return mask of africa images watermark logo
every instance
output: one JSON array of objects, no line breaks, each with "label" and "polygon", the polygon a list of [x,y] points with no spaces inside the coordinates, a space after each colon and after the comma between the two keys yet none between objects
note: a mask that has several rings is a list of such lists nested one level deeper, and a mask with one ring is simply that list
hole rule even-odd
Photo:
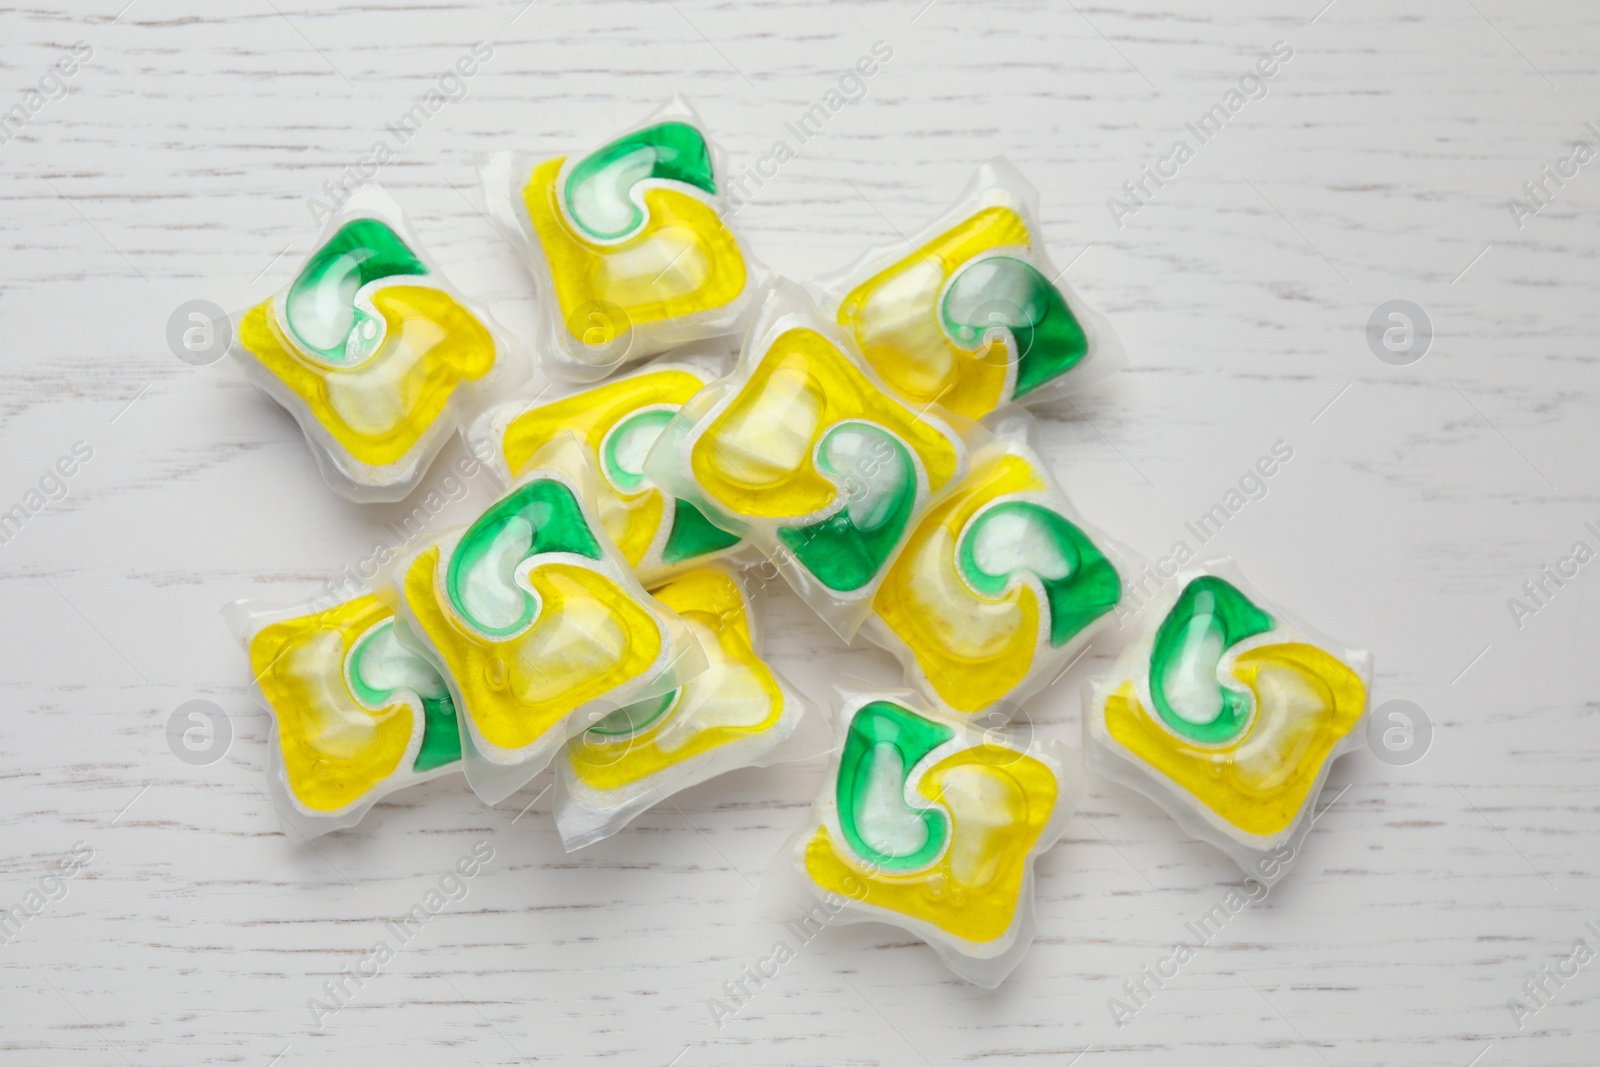
[{"label": "africa images watermark logo", "polygon": [[864,901],[867,895],[867,885],[853,874],[847,874],[843,883],[848,895],[830,891],[820,894],[817,902],[798,919],[786,921],[783,926],[788,936],[777,939],[768,952],[751,963],[741,966],[738,978],[723,981],[722,990],[725,998],[711,997],[704,1002],[713,1022],[719,1030],[726,1025],[726,1021],[739,1013],[767,983],[778,976],[784,966],[798,956],[798,950],[809,944],[853,902]]},{"label": "africa images watermark logo", "polygon": [[1541,566],[1537,575],[1523,582],[1520,591],[1521,595],[1507,598],[1506,607],[1517,630],[1524,629],[1527,620],[1546,608],[1565,586],[1576,581],[1581,575],[1581,569],[1597,555],[1595,545],[1600,545],[1600,528],[1593,520],[1584,524],[1584,533],[1597,539],[1593,545],[1585,538],[1576,539],[1565,555]]},{"label": "africa images watermark logo", "polygon": [[68,52],[39,77],[34,87],[25,92],[20,101],[0,114],[0,144],[10,143],[48,104],[66,97],[69,92],[68,83],[95,54],[92,46],[82,40],[74,43]]},{"label": "africa images watermark logo", "polygon": [[739,174],[725,179],[727,206],[721,217],[726,218],[738,212],[756,196],[755,191],[746,186],[751,182],[757,191],[776,176],[782,167],[797,156],[798,150],[819,134],[835,114],[862,101],[869,91],[868,80],[876,76],[894,55],[894,49],[887,41],[879,40],[872,45],[870,53],[860,56],[853,67],[847,69],[826,92],[795,119],[784,123],[785,137],[776,138],[768,151],[753,164],[746,164]]},{"label": "africa images watermark logo", "polygon": [[[1556,1001],[1560,993],[1596,956],[1595,950],[1585,938],[1578,938],[1570,951],[1558,958],[1554,964],[1546,964],[1528,975],[1521,988],[1523,996],[1508,998],[1506,1006],[1519,1031],[1524,1029],[1528,1020]],[[1584,931],[1600,940],[1600,925],[1591,920],[1584,925]]]},{"label": "africa images watermark logo", "polygon": [[322,986],[323,997],[309,997],[306,1002],[314,1027],[320,1030],[345,1007],[349,1005],[366,985],[380,976],[402,949],[414,941],[423,928],[453,905],[459,904],[470,895],[472,880],[479,876],[497,854],[488,840],[479,840],[453,867],[439,876],[435,885],[399,917],[383,921],[386,936],[378,937],[356,961],[347,962],[336,977],[325,980]]},{"label": "africa images watermark logo", "polygon": [[1224,898],[1193,920],[1184,922],[1184,931],[1190,936],[1177,939],[1168,953],[1141,967],[1139,971],[1122,983],[1121,990],[1125,999],[1113,996],[1107,999],[1107,1008],[1118,1029],[1126,1027],[1169,982],[1177,978],[1183,967],[1196,957],[1201,949],[1212,944],[1236,915],[1266,899],[1276,881],[1296,858],[1296,847],[1284,842],[1256,860],[1256,873],[1247,875],[1242,886],[1229,889]]},{"label": "africa images watermark logo", "polygon": [[1155,594],[1197,555],[1200,548],[1216,538],[1228,522],[1251,504],[1265,499],[1271,492],[1270,482],[1295,456],[1294,446],[1280,438],[1245,471],[1217,502],[1205,509],[1192,521],[1185,522],[1184,529],[1193,539],[1182,537],[1153,564],[1145,563],[1137,575],[1130,575],[1124,579],[1124,594],[1114,611],[1119,629],[1124,620],[1140,612]]},{"label": "africa images watermark logo", "polygon": [[69,481],[94,457],[94,448],[88,442],[80,440],[74,443],[69,452],[60,456],[14,504],[0,512],[0,545],[9,544],[31,519],[47,508],[65,499],[70,493]]},{"label": "africa images watermark logo", "polygon": [[[1522,197],[1507,198],[1506,207],[1517,229],[1522,230],[1528,219],[1536,216],[1552,203],[1568,182],[1576,178],[1583,167],[1595,157],[1596,149],[1588,140],[1578,139],[1573,141],[1568,152],[1551,163],[1542,164],[1539,173],[1522,184]],[[1584,128],[1600,142],[1600,128],[1592,121],[1584,123]]]},{"label": "africa images watermark logo", "polygon": [[1269,93],[1269,82],[1294,55],[1294,48],[1281,40],[1274,43],[1268,53],[1237,79],[1237,84],[1193,121],[1184,123],[1186,134],[1178,137],[1165,154],[1150,164],[1143,165],[1139,175],[1123,183],[1122,190],[1126,199],[1113,196],[1107,199],[1106,207],[1118,229],[1152,201],[1156,192],[1178,176],[1182,167],[1194,159],[1199,149],[1217,137],[1234,117],[1252,102],[1264,99]]},{"label": "africa images watermark logo", "polygon": [[26,926],[50,905],[65,899],[70,889],[69,882],[85,869],[95,856],[95,849],[84,840],[74,844],[69,854],[57,860],[50,872],[43,875],[25,892],[21,900],[9,907],[0,907],[0,944],[9,944],[20,936]]},{"label": "africa images watermark logo", "polygon": [[441,463],[444,472],[433,485],[412,497],[416,501],[407,513],[384,523],[385,537],[373,542],[371,550],[352,566],[348,564],[342,565],[337,576],[324,581],[322,594],[311,601],[317,610],[325,609],[368,591],[380,572],[405,549],[428,532],[450,504],[465,499],[470,492],[470,483],[487,468],[492,447],[481,444],[469,449],[470,454],[457,460],[453,467]]},{"label": "africa images watermark logo", "polygon": [[414,138],[431,119],[449,104],[465,98],[469,91],[468,81],[494,56],[494,47],[487,42],[479,41],[436,79],[435,87],[426,92],[398,117],[383,128],[386,135],[377,139],[364,157],[345,169],[337,178],[324,182],[322,188],[325,199],[314,196],[307,198],[307,206],[315,223],[320,226],[333,216],[355,191],[377,175],[379,168],[393,160],[401,148]]}]

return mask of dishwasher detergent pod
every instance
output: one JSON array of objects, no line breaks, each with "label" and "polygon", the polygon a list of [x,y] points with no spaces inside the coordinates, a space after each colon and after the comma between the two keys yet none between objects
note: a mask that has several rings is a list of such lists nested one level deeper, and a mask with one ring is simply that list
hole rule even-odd
[{"label": "dishwasher detergent pod", "polygon": [[311,447],[326,481],[339,493],[356,502],[397,501],[411,493],[446,439],[469,421],[493,390],[516,384],[524,363],[487,312],[466,301],[426,259],[395,202],[377,187],[358,189],[332,218],[310,257],[287,288],[245,311],[238,320],[232,351],[253,383],[295,419]]},{"label": "dishwasher detergent pod", "polygon": [[396,790],[461,769],[461,743],[455,706],[446,683],[431,661],[399,642],[394,614],[378,597],[368,594],[338,603],[320,602],[287,609],[265,609],[241,600],[227,606],[224,615],[246,648],[255,687],[273,720],[269,749],[269,788],[281,821],[307,838],[355,825],[378,800]]},{"label": "dishwasher detergent pod", "polygon": [[1038,193],[1003,156],[982,166],[953,208],[908,241],[871,251],[840,276],[816,283],[824,310],[854,337],[865,357],[888,386],[913,405],[934,403],[973,420],[1009,404],[1047,401],[1077,390],[1123,365],[1121,345],[1106,319],[1088,307],[1066,284],[1044,248],[1038,225]]},{"label": "dishwasher detergent pod", "polygon": [[706,666],[697,641],[681,619],[645,592],[598,520],[592,476],[582,445],[565,434],[536,455],[512,487],[469,526],[428,538],[395,559],[380,576],[383,594],[409,626],[402,635],[415,640],[447,680],[463,725],[465,770],[471,787],[486,803],[499,803],[545,768],[571,736],[619,708],[673,691]]},{"label": "dishwasher detergent pod", "polygon": [[626,364],[686,343],[740,332],[762,274],[731,224],[723,187],[723,153],[712,143],[694,110],[676,98],[637,125],[580,154],[541,159],[526,153],[498,153],[480,161],[486,199],[494,216],[524,237],[523,251],[540,284],[545,326],[541,354],[547,374],[553,379],[592,383]]},{"label": "dishwasher detergent pod", "polygon": [[683,406],[662,432],[646,463],[647,473],[676,496],[691,502],[717,526],[743,537],[766,555],[800,595],[847,641],[871,609],[872,596],[921,515],[967,472],[969,445],[964,435],[982,432],[935,407],[912,407],[883,389],[847,337],[823,320],[799,288],[785,283],[770,291],[731,375],[715,382]]},{"label": "dishwasher detergent pod", "polygon": [[1091,766],[1150,797],[1174,816],[1188,833],[1225,851],[1250,875],[1269,885],[1289,870],[1309,829],[1309,815],[1335,758],[1362,745],[1371,672],[1370,655],[1315,635],[1257,593],[1228,560],[1181,572],[1141,614],[1144,627],[1086,701],[1085,726]]}]

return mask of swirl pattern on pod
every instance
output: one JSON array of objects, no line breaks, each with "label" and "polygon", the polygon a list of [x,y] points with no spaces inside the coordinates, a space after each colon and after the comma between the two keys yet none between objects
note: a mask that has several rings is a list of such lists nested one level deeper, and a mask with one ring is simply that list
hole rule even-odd
[{"label": "swirl pattern on pod", "polygon": [[820,888],[845,895],[867,906],[929,924],[967,943],[995,943],[1013,931],[1031,857],[1055,810],[1061,790],[1058,772],[1042,761],[1009,745],[976,739],[963,730],[887,699],[863,703],[852,714],[825,810],[828,814],[802,847],[803,869]]},{"label": "swirl pattern on pod", "polygon": [[428,269],[390,226],[378,219],[364,218],[347,223],[316,251],[286,291],[246,311],[240,326],[240,344],[280,383],[355,461],[373,468],[401,461],[440,419],[461,383],[483,378],[496,365],[496,344],[488,329],[449,292],[433,283]]},{"label": "swirl pattern on pod", "polygon": [[948,497],[929,509],[874,595],[874,610],[895,641],[910,653],[928,688],[956,712],[975,713],[1003,699],[1034,673],[1035,666],[1113,608],[1122,594],[1122,581],[1104,552],[1057,505],[1042,469],[1027,455],[1006,451],[984,458]]},{"label": "swirl pattern on pod", "polygon": [[[535,165],[521,197],[549,265],[556,301],[576,343],[607,348],[633,326],[676,319],[728,306],[745,292],[747,277],[746,262],[734,235],[709,201],[718,192],[705,137],[691,124],[671,120],[617,138],[567,168],[565,156]],[[603,337],[571,326],[579,309],[595,305],[619,307],[624,321],[604,323]]]},{"label": "swirl pattern on pod", "polygon": [[888,385],[913,404],[937,403],[961,415],[977,419],[1074,369],[1088,352],[1088,338],[1061,291],[1026,258],[1034,240],[1023,217],[1010,207],[995,205],[981,209],[858,285],[840,302],[838,322],[853,333],[864,354]]},{"label": "swirl pattern on pod", "polygon": [[739,538],[713,525],[697,508],[662,491],[643,471],[643,459],[668,421],[707,381],[699,372],[687,367],[671,367],[628,376],[522,411],[507,422],[496,443],[514,476],[536,452],[564,432],[572,432],[596,451],[604,484],[597,503],[602,525],[644,582],[650,583],[688,564],[703,563],[739,545]]},{"label": "swirl pattern on pod", "polygon": [[590,237],[604,241],[621,239],[644,227],[648,215],[635,190],[646,181],[670,182],[693,187],[711,195],[717,193],[707,144],[697,129],[683,122],[668,122],[651,126],[615,140],[581,160],[572,169],[565,184],[565,202],[571,218]]},{"label": "swirl pattern on pod", "polygon": [[572,710],[649,671],[663,653],[666,638],[660,621],[616,576],[571,485],[551,475],[527,480],[490,507],[443,555],[440,543],[426,548],[410,563],[403,578],[406,602],[417,623],[445,663],[461,694],[464,712],[487,745],[514,751],[538,741]]},{"label": "swirl pattern on pod", "polygon": [[1188,582],[1156,631],[1144,686],[1130,678],[1108,695],[1100,712],[1107,735],[1169,784],[1247,835],[1270,836],[1290,828],[1308,803],[1337,744],[1353,729],[1365,709],[1366,687],[1360,676],[1339,658],[1314,645],[1290,637],[1279,623],[1226,580],[1209,574]]},{"label": "swirl pattern on pod", "polygon": [[950,819],[944,810],[929,806],[912,807],[906,799],[906,786],[913,768],[934,749],[953,738],[955,730],[883,701],[864,706],[853,718],[848,731],[836,781],[836,801],[841,832],[852,851],[867,862],[891,871],[924,868],[944,851],[950,832]]},{"label": "swirl pattern on pod", "polygon": [[1112,609],[1121,597],[1120,579],[1109,559],[1051,500],[1047,478],[1030,458],[1011,451],[981,461],[950,495],[927,512],[888,571],[873,600],[879,621],[913,658],[927,686],[952,709],[965,713],[979,712],[1007,696],[1033,674],[1042,659],[1063,646]]},{"label": "swirl pattern on pod", "polygon": [[965,470],[965,451],[957,434],[940,419],[915,412],[882,391],[830,339],[810,328],[794,327],[777,334],[745,381],[690,432],[688,439],[688,468],[700,490],[717,506],[749,522],[774,525],[778,538],[822,585],[835,592],[852,593],[876,581],[930,493],[939,493]]},{"label": "swirl pattern on pod", "polygon": [[357,305],[356,296],[364,287],[388,277],[427,275],[427,269],[390,227],[374,219],[358,219],[340,228],[328,242],[315,251],[290,286],[284,303],[283,320],[290,335],[304,348],[332,364],[357,365],[372,353],[386,324]]},{"label": "swirl pattern on pod", "polygon": [[1237,643],[1272,629],[1274,620],[1224,579],[1206,575],[1188,584],[1158,629],[1152,649],[1149,682],[1152,702],[1166,725],[1181,737],[1206,744],[1224,743],[1237,737],[1246,728],[1251,707],[1248,691],[1227,685],[1218,675],[1222,657]]},{"label": "swirl pattern on pod", "polygon": [[253,635],[248,646],[252,670],[275,717],[286,778],[293,798],[310,812],[331,813],[348,808],[409,773],[422,774],[461,759],[458,723],[446,683],[425,659],[401,645],[395,637],[393,615],[376,596],[366,595],[317,613],[268,624]]}]

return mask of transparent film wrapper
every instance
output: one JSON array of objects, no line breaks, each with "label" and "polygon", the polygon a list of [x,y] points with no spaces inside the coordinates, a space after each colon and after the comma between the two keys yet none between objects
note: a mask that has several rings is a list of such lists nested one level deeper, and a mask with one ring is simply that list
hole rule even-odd
[{"label": "transparent film wrapper", "polygon": [[1371,655],[1327,639],[1265,599],[1229,559],[1217,559],[1180,572],[1139,610],[1139,627],[1108,675],[1089,686],[1084,699],[1085,746],[1092,769],[1149,797],[1177,820],[1187,833],[1224,851],[1249,875],[1268,887],[1282,877],[1299,857],[1318,795],[1336,758],[1363,745],[1371,675]]},{"label": "transparent film wrapper", "polygon": [[601,522],[643,584],[651,586],[683,570],[730,558],[740,562],[756,554],[735,535],[718,528],[698,508],[663,491],[643,469],[645,457],[671,417],[716,376],[696,363],[653,363],[635,372],[597,384],[559,392],[549,384],[532,395],[497,403],[479,417],[467,433],[468,447],[486,462],[502,484],[508,484],[538,450],[563,433],[573,433],[585,446],[598,473],[597,500]]},{"label": "transparent film wrapper", "polygon": [[831,738],[821,715],[784,679],[761,659],[762,630],[744,583],[730,568],[715,565],[684,571],[653,590],[654,596],[683,619],[698,639],[709,665],[680,689],[620,709],[571,740],[557,762],[558,792],[554,807],[555,823],[568,852],[604,839],[673,794],[732,770],[805,759],[827,751]]},{"label": "transparent film wrapper", "polygon": [[325,480],[338,493],[356,502],[390,502],[404,499],[418,484],[442,445],[496,394],[527,377],[527,355],[485,309],[463,297],[429,259],[395,200],[375,185],[358,188],[328,221],[309,257],[288,287],[235,316],[232,353],[247,379],[292,417],[306,437]]},{"label": "transparent film wrapper", "polygon": [[1014,740],[1005,728],[980,729],[968,719],[940,714],[910,690],[851,690],[841,683],[837,749],[806,829],[792,837],[768,868],[760,895],[798,908],[808,937],[835,923],[880,922],[901,928],[928,942],[951,972],[983,988],[996,988],[1018,964],[1035,936],[1033,861],[1057,842],[1083,787],[1076,755],[1055,741]]},{"label": "transparent film wrapper", "polygon": [[408,786],[461,771],[461,737],[449,688],[433,664],[399,641],[394,614],[378,597],[368,594],[341,601],[323,597],[291,608],[270,608],[248,601],[234,601],[222,609],[228,628],[246,649],[255,691],[272,718],[268,749],[268,794],[284,828],[305,839],[356,825],[379,799]]},{"label": "transparent film wrapper", "polygon": [[1135,556],[1085,521],[1058,486],[1037,450],[1037,425],[1023,409],[1013,408],[984,420],[994,439],[974,448],[967,477],[922,516],[879,587],[861,634],[900,659],[909,684],[941,711],[959,715],[984,714],[985,721],[1005,721],[1029,697],[1056,681],[1106,626],[1122,596],[1123,577]]},{"label": "transparent film wrapper", "polygon": [[850,332],[868,360],[890,388],[915,405],[934,403],[974,420],[1008,404],[1042,404],[1083,388],[1125,365],[1124,351],[1108,320],[1085,303],[1064,280],[1045,248],[1040,227],[1038,191],[1005,157],[998,157],[981,166],[953,207],[911,238],[872,250],[839,275],[820,279],[812,286],[826,315]]},{"label": "transparent film wrapper", "polygon": [[692,504],[719,527],[739,535],[766,555],[797,593],[847,642],[871,610],[872,597],[920,516],[966,474],[970,449],[987,435],[979,426],[931,406],[913,409],[885,390],[843,333],[822,318],[800,288],[781,282],[767,294],[733,371],[686,402],[661,433],[645,465],[652,479],[675,496]]},{"label": "transparent film wrapper", "polygon": [[544,326],[540,354],[550,379],[593,383],[627,364],[691,342],[741,333],[766,274],[734,227],[722,182],[727,172],[724,152],[708,135],[696,112],[677,97],[623,133],[581,153],[544,160],[530,153],[496,153],[479,158],[480,175],[489,212],[502,228],[522,235],[522,253],[539,285]]},{"label": "transparent film wrapper", "polygon": [[464,769],[474,792],[487,803],[496,804],[528,783],[560,752],[567,739],[618,709],[674,690],[705,668],[705,659],[688,625],[645,592],[598,520],[594,481],[582,444],[566,433],[537,453],[511,488],[471,524],[417,542],[380,572],[377,592],[406,624],[400,635],[431,660],[445,677],[462,721]]}]

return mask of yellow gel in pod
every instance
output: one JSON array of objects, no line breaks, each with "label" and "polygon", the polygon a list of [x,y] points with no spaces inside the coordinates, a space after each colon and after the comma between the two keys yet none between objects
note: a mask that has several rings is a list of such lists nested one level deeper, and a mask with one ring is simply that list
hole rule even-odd
[{"label": "yellow gel in pod", "polygon": [[707,568],[687,571],[653,592],[654,597],[683,617],[707,656],[708,668],[674,692],[612,714],[569,743],[567,755],[577,780],[594,791],[614,792],[691,761],[714,750],[772,730],[784,713],[785,697],[773,674],[753,648],[748,606],[735,579],[718,569]]},{"label": "yellow gel in pod", "polygon": [[[733,303],[744,291],[748,271],[734,234],[711,207],[687,193],[657,185],[639,191],[646,211],[635,229],[614,240],[596,239],[574,224],[562,207],[561,171],[566,158],[555,158],[536,165],[521,195],[535,234],[543,247],[561,317],[574,338],[585,344],[610,345],[631,326],[666,321],[720,308]],[[595,304],[620,308],[623,322],[606,322],[606,336],[590,337],[591,323],[578,312]]]},{"label": "yellow gel in pod", "polygon": [[1008,697],[1042,665],[1054,665],[1053,651],[1070,653],[1069,642],[1119,601],[1120,579],[1107,557],[1068,516],[1032,453],[1015,447],[990,449],[975,457],[973,469],[945,500],[932,507],[913,530],[876,593],[873,606],[882,629],[868,629],[878,643],[915,661],[917,679],[951,710],[977,713]]},{"label": "yellow gel in pod", "polygon": [[981,210],[859,285],[845,297],[838,311],[838,321],[854,334],[865,356],[889,386],[906,399],[920,404],[935,403],[971,418],[979,418],[1006,402],[1009,355],[1004,339],[987,335],[974,346],[957,345],[941,325],[938,308],[940,294],[952,277],[974,257],[997,248],[1026,248],[1032,243],[1026,223],[1016,211],[996,205]]},{"label": "yellow gel in pod", "polygon": [[388,327],[387,341],[369,361],[352,367],[323,366],[295,350],[272,317],[270,300],[248,311],[241,327],[241,341],[306,404],[309,411],[352,456],[371,467],[392,463],[406,454],[437,419],[460,381],[480,378],[494,365],[494,342],[482,325],[446,292],[411,286],[397,286],[376,291],[372,299]]},{"label": "yellow gel in pod", "polygon": [[[526,750],[559,729],[565,731],[569,713],[659,671],[668,646],[667,615],[635,585],[602,541],[570,475],[543,468],[530,472],[465,530],[426,547],[406,564],[399,582],[409,617],[453,678],[470,733],[480,753],[496,763],[515,765],[538,754]],[[570,437],[553,447],[580,449]],[[582,462],[579,454],[555,460]]]},{"label": "yellow gel in pod", "polygon": [[1289,828],[1303,810],[1332,750],[1360,719],[1367,697],[1362,679],[1342,661],[1313,645],[1293,642],[1258,645],[1236,656],[1231,675],[1254,696],[1254,710],[1245,729],[1223,745],[1199,744],[1181,737],[1139,700],[1134,682],[1128,681],[1106,698],[1103,711],[1105,732],[1137,758],[1239,830],[1252,835],[1269,836]]},{"label": "yellow gel in pod", "polygon": [[[459,731],[445,683],[427,662],[394,640],[392,612],[376,597],[367,594],[324,611],[267,624],[248,640],[252,672],[275,717],[286,779],[294,800],[312,812],[335,813],[367,797],[403,771],[426,772],[460,759]],[[413,752],[409,767],[402,763]]]},{"label": "yellow gel in pod", "polygon": [[[812,456],[825,433],[843,422],[859,420],[888,432],[911,449],[931,491],[938,492],[959,472],[962,456],[947,430],[928,421],[876,387],[837,346],[815,330],[795,327],[777,336],[735,398],[694,441],[690,458],[692,471],[701,489],[718,503],[739,514],[760,517],[801,517],[823,510],[841,499],[842,477],[819,470]],[[883,495],[917,489],[897,482],[882,489]]]},{"label": "yellow gel in pod", "polygon": [[663,647],[659,624],[626,589],[599,572],[567,563],[546,563],[533,567],[525,575],[539,603],[538,615],[523,631],[503,639],[488,635],[450,610],[439,575],[439,550],[436,545],[419,554],[405,574],[405,597],[418,623],[440,655],[460,690],[465,710],[485,741],[501,749],[519,749],[539,739],[581,704],[601,696],[653,666]]},{"label": "yellow gel in pod", "polygon": [[890,700],[872,700],[853,712],[826,809],[830,814],[803,845],[803,868],[816,885],[862,904],[932,925],[959,940],[980,945],[1001,940],[1013,927],[1027,879],[1028,864],[1056,810],[1062,788],[1057,771],[1038,758],[1004,744],[990,742]]},{"label": "yellow gel in pod", "polygon": [[[571,432],[594,451],[602,478],[597,504],[602,525],[641,579],[649,583],[689,564],[706,561],[738,545],[738,538],[715,527],[692,505],[664,493],[643,471],[643,460],[661,430],[682,405],[704,387],[708,378],[697,370],[686,366],[649,370],[604,383],[563,398],[523,409],[505,423],[494,446],[500,449],[514,477],[535,453],[565,432]],[[490,425],[498,424],[491,412]]]}]

